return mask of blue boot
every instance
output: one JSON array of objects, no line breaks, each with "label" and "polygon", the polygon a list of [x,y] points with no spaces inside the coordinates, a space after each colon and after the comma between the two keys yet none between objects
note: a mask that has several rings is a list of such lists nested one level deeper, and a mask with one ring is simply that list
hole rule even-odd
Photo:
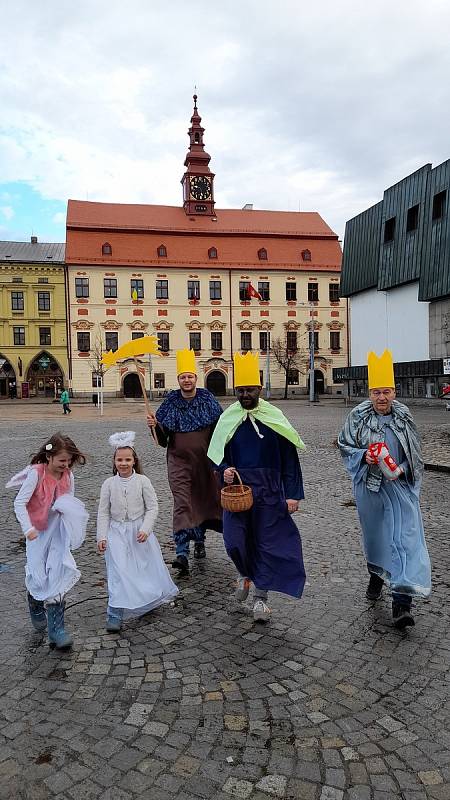
[{"label": "blue boot", "polygon": [[123,609],[108,606],[107,611],[107,615],[106,630],[109,632],[119,632],[121,628],[122,624],[123,614]]},{"label": "blue boot", "polygon": [[48,634],[50,645],[55,647],[58,649],[65,649],[71,647],[73,643],[73,638],[64,630],[64,618],[65,602],[53,604],[48,604],[47,608],[48,630]]},{"label": "blue boot", "polygon": [[44,603],[43,601],[36,600],[31,594],[27,592],[27,597],[30,616],[33,627],[36,631],[41,632],[45,631],[47,627],[47,618]]}]

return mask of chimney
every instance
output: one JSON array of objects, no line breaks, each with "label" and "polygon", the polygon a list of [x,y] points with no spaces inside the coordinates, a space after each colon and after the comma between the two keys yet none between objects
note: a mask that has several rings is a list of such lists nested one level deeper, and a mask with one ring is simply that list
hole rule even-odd
[{"label": "chimney", "polygon": [[38,243],[38,237],[36,236],[31,236],[31,243],[34,244]]},{"label": "chimney", "polygon": [[247,203],[243,206],[242,210],[248,210],[246,211],[253,210],[253,203]]}]

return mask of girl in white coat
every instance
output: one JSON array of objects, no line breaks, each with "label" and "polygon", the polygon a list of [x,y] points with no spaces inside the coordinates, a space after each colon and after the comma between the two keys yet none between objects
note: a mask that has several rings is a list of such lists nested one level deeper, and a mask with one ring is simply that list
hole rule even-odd
[{"label": "girl in white coat", "polygon": [[134,446],[135,432],[128,431],[112,435],[108,441],[114,449],[113,475],[102,484],[97,521],[97,545],[99,553],[105,553],[109,597],[106,629],[111,632],[119,631],[124,619],[140,616],[164,603],[169,602],[178,592],[165,565],[158,541],[153,531],[158,512],[157,496],[150,481],[142,472]]}]

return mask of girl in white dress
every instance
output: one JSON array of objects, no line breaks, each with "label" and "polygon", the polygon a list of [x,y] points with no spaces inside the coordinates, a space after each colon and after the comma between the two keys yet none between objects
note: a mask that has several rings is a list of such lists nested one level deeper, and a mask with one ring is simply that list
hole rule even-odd
[{"label": "girl in white dress", "polygon": [[97,521],[97,545],[99,553],[105,553],[109,598],[106,629],[111,632],[120,631],[123,620],[142,615],[164,603],[169,602],[178,592],[165,565],[158,541],[153,531],[158,512],[157,497],[150,480],[142,474],[138,458],[134,448],[135,432],[127,431],[112,435],[108,441],[114,449],[113,475],[102,484]]},{"label": "girl in white dress", "polygon": [[71,470],[74,464],[85,464],[85,457],[68,436],[57,433],[51,437],[32,458],[31,464],[9,481],[6,488],[21,486],[14,503],[14,510],[26,540],[26,556],[25,579],[30,616],[33,627],[38,631],[44,631],[47,627],[50,645],[62,649],[72,646],[72,639],[64,627],[65,594],[79,581],[80,575],[71,551],[80,547],[85,538],[88,515],[83,503],[74,497],[74,478]]}]

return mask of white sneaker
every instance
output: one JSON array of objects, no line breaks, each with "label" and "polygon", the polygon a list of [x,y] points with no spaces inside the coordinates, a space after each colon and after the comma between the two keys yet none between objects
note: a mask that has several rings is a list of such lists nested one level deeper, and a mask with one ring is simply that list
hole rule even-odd
[{"label": "white sneaker", "polygon": [[250,585],[251,583],[249,579],[245,577],[241,577],[237,582],[236,586],[235,595],[235,599],[239,601],[245,601],[248,597]]},{"label": "white sneaker", "polygon": [[257,599],[254,604],[253,611],[253,615],[254,621],[259,622],[268,622],[271,616],[271,610],[262,599]]}]

